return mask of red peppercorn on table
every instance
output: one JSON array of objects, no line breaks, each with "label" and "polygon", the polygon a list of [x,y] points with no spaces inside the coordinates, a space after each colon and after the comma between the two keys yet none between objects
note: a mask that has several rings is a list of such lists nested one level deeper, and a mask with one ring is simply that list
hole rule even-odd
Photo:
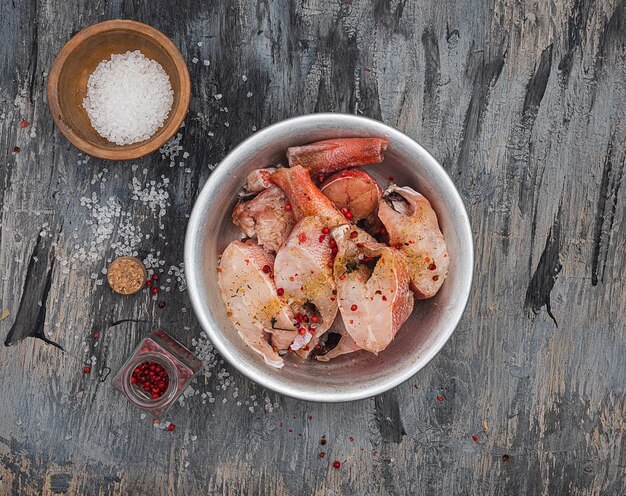
[{"label": "red peppercorn on table", "polygon": [[[0,19],[0,335],[7,346],[0,349],[0,495],[259,494],[399,495],[408,494],[623,494],[626,286],[625,147],[626,140],[624,31],[625,3],[617,0],[586,2],[437,1],[179,2],[160,0],[129,2],[53,2],[44,9],[36,0],[3,3]],[[281,119],[316,111],[348,112],[373,117],[403,131],[427,148],[444,165],[465,200],[475,236],[476,268],[473,292],[462,322],[440,354],[415,377],[384,395],[350,404],[322,405],[288,399],[249,382],[222,360],[203,335],[190,307],[184,281],[183,242],[187,218],[199,190],[224,155],[253,132]],[[150,24],[171,38],[187,61],[193,87],[190,111],[179,134],[159,152],[125,164],[89,158],[70,145],[54,126],[46,102],[47,74],[56,55],[73,33],[93,23],[112,18],[131,18]],[[178,402],[159,421],[133,405],[111,382],[138,345],[159,327],[192,351],[203,365]],[[136,256],[146,267],[146,286],[133,296],[116,295],[107,284],[107,267],[118,256]],[[132,366],[129,378],[160,400],[176,378],[151,357]]]}]

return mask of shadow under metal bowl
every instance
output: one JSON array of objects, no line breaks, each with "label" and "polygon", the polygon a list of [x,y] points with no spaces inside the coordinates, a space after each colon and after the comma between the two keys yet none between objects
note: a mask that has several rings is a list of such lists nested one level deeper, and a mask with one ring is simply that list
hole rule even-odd
[{"label": "shadow under metal bowl", "polygon": [[[211,341],[224,358],[241,372],[259,385],[289,396],[305,400],[325,402],[340,402],[361,399],[384,392],[407,380],[427,364],[448,340],[460,320],[469,296],[473,267],[473,244],[469,220],[461,198],[451,180],[439,163],[423,148],[401,132],[374,120],[345,114],[313,114],[283,121],[257,132],[234,149],[212,173],[196,201],[187,229],[185,243],[185,272],[192,305],[201,325]],[[390,141],[383,164],[364,168],[376,178],[383,189],[390,183],[388,176],[393,176],[396,184],[414,188],[428,198],[436,212],[446,240],[451,261],[449,275],[438,294],[433,299],[416,301],[414,311],[387,349],[377,355],[362,351],[342,356],[325,363],[312,360],[302,360],[294,354],[285,355],[285,366],[281,369],[275,369],[265,364],[262,358],[245,345],[228,317],[220,295],[217,269],[219,257],[230,241],[240,238],[240,233],[231,221],[231,214],[247,175],[253,169],[286,162],[285,152],[288,147],[338,137],[386,137]]]}]

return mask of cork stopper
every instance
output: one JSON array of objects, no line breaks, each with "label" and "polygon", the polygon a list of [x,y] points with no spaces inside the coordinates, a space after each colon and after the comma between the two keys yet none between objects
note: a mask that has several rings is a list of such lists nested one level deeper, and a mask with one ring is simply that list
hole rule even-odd
[{"label": "cork stopper", "polygon": [[107,280],[109,285],[114,292],[124,296],[135,294],[141,290],[145,285],[147,277],[147,272],[142,262],[138,258],[129,256],[123,256],[117,258],[109,265],[107,273]]}]

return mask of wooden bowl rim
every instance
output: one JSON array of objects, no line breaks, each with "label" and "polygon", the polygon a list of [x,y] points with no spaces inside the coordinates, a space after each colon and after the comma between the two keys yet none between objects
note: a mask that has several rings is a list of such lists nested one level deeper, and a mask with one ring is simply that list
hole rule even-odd
[{"label": "wooden bowl rim", "polygon": [[[157,150],[173,137],[180,128],[189,108],[191,87],[189,71],[180,51],[168,37],[158,30],[146,24],[131,20],[113,19],[88,26],[71,38],[63,47],[54,61],[49,74],[48,83],[48,103],[54,122],[63,134],[71,143],[84,152],[94,157],[112,160],[131,160],[144,156]],[[180,84],[179,91],[180,95],[179,104],[173,111],[172,119],[160,132],[157,136],[137,145],[123,145],[116,149],[105,149],[91,143],[79,136],[65,120],[61,110],[58,85],[61,71],[65,63],[73,54],[77,47],[89,38],[112,30],[126,30],[140,33],[145,36],[152,38],[163,48],[172,59],[178,73]]]}]

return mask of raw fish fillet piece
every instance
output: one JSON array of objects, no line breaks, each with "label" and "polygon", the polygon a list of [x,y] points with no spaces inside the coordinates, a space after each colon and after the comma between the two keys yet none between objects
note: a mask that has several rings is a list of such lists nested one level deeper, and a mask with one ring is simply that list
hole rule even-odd
[{"label": "raw fish fillet piece", "polygon": [[271,182],[281,188],[287,197],[292,210],[297,220],[311,216],[318,216],[322,218],[326,227],[331,228],[346,222],[346,218],[320,190],[315,185],[310,178],[308,169],[298,166],[278,169],[271,177]]},{"label": "raw fish fillet piece", "polygon": [[[325,223],[321,217],[305,217],[296,224],[289,237],[277,253],[274,267],[276,286],[284,291],[283,300],[290,302],[298,320],[299,314],[302,319],[297,325],[298,329],[304,329],[305,333],[296,337],[291,348],[305,358],[315,346],[320,336],[330,328],[337,314],[336,288],[332,270],[333,259],[330,244],[330,235],[322,235]],[[308,346],[308,350],[302,347]]]},{"label": "raw fish fillet piece", "polygon": [[284,210],[288,200],[280,188],[272,185],[269,187],[250,200],[238,203],[233,211],[232,218],[233,223],[239,227],[246,236],[252,238],[256,237],[259,244],[270,251],[277,251],[288,236],[296,222],[292,211]]},{"label": "raw fish fillet piece", "polygon": [[253,170],[249,173],[247,177],[245,189],[251,193],[258,193],[266,189],[271,185],[270,178],[271,174],[276,171],[276,168],[270,167]]},{"label": "raw fish fillet piece", "polygon": [[236,240],[230,243],[223,253],[220,261],[218,282],[227,313],[244,341],[255,351],[260,354],[269,365],[279,368],[283,366],[283,360],[269,343],[270,335],[264,330],[274,328],[294,331],[293,321],[294,317],[291,308],[278,297],[272,274],[274,263],[274,257],[266,252],[263,248],[251,242],[244,242]]},{"label": "raw fish fillet piece", "polygon": [[409,286],[410,282],[406,260],[398,251],[385,245],[365,240],[366,233],[357,231],[354,226],[344,225],[331,230],[339,249],[334,266],[334,270],[339,308],[345,328],[358,347],[376,354],[387,347],[412,311],[414,302]]},{"label": "raw fish fillet piece", "polygon": [[273,348],[280,351],[287,351],[292,344],[294,340],[299,334],[294,330],[289,331],[280,329],[266,329],[264,330],[272,336],[270,342]]},{"label": "raw fish fillet piece", "polygon": [[287,155],[290,167],[302,166],[310,170],[314,174],[327,174],[351,167],[375,164],[382,162],[384,158],[384,153],[389,143],[388,139],[376,138],[336,138],[317,142],[302,146],[288,148]]},{"label": "raw fish fillet piece", "polygon": [[447,277],[450,261],[445,240],[439,226],[437,216],[430,203],[424,196],[410,188],[392,185],[383,193],[383,199],[380,204],[378,215],[389,234],[390,245],[397,248],[407,259],[411,281],[411,288],[419,300],[433,297],[439,290]]},{"label": "raw fish fillet piece", "polygon": [[320,355],[316,356],[317,361],[327,362],[336,357],[346,354],[361,350],[361,349],[354,341],[350,335],[347,332],[342,335],[338,344],[334,348],[324,355]]},{"label": "raw fish fillet piece", "polygon": [[356,223],[360,220],[366,220],[368,225],[373,225],[377,223],[377,211],[382,192],[375,179],[363,170],[355,168],[341,171],[326,179],[320,187],[321,192],[334,203],[338,209],[347,208],[353,215],[352,221]]}]

